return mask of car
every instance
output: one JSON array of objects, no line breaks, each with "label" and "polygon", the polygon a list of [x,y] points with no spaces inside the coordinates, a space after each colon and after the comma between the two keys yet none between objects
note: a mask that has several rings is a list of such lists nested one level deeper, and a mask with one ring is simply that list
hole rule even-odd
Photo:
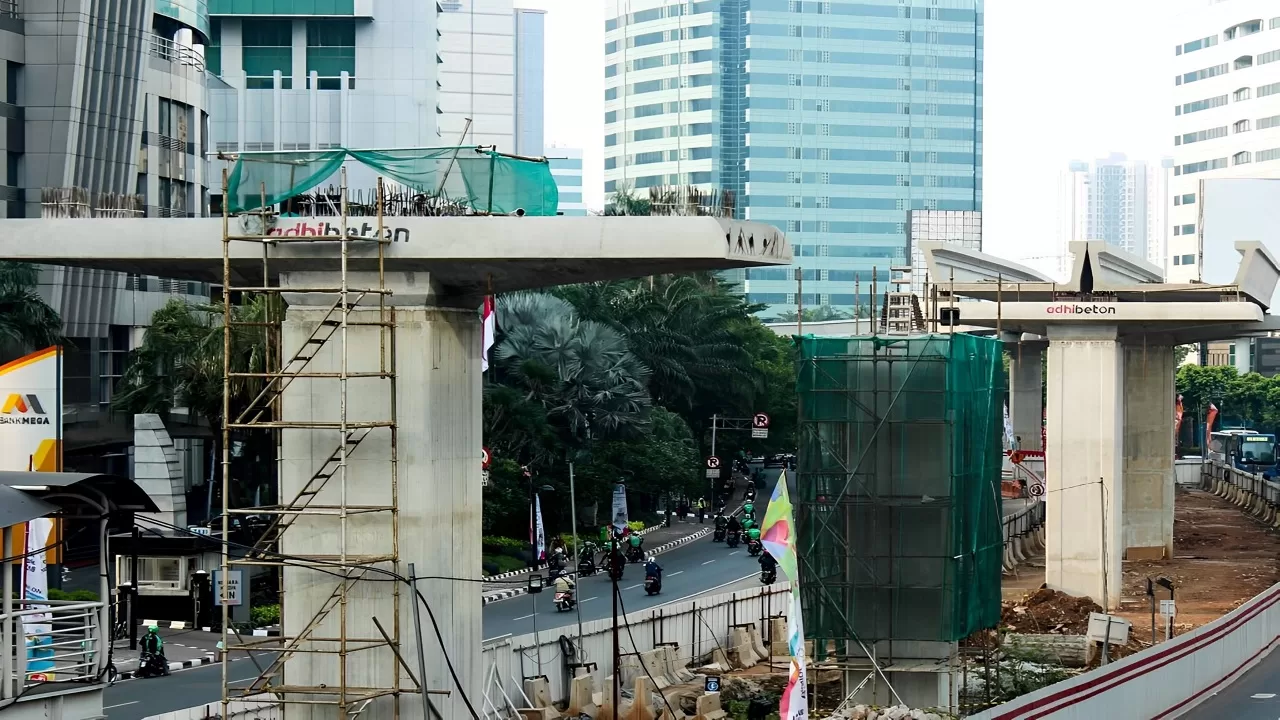
[{"label": "car", "polygon": [[767,468],[774,467],[787,467],[787,455],[779,453],[765,457],[763,461],[763,466]]},{"label": "car", "polygon": [[763,464],[766,459],[762,456],[753,456],[748,459],[749,464]]}]

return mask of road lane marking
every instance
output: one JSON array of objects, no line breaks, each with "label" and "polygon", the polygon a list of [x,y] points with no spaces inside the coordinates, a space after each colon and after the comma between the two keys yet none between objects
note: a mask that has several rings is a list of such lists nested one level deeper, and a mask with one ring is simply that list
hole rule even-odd
[{"label": "road lane marking", "polygon": [[709,560],[701,564],[704,565],[704,566],[712,563],[716,561],[713,559],[714,560]]},{"label": "road lane marking", "polygon": [[701,590],[689,595],[664,603],[662,604],[668,604],[680,602],[703,595],[707,594],[718,589],[726,587],[750,578],[757,577],[758,573],[753,573],[748,575],[725,583],[717,586]]},{"label": "road lane marking", "polygon": [[599,599],[598,596],[593,596],[582,601],[583,603],[588,602],[594,600]]},{"label": "road lane marking", "polygon": [[730,556],[738,554],[741,551],[736,550],[729,553]]},{"label": "road lane marking", "polygon": [[628,590],[638,588],[642,586],[641,584],[635,584],[624,589]]},{"label": "road lane marking", "polygon": [[681,570],[670,574],[671,577],[681,574],[685,571]]},{"label": "road lane marking", "polygon": [[1251,695],[1252,699],[1271,699],[1276,697],[1276,693],[1258,693]]},{"label": "road lane marking", "polygon": [[141,701],[133,701],[129,702],[107,706],[102,709],[106,710],[123,707],[139,703]]},{"label": "road lane marking", "polygon": [[530,618],[534,616],[534,614],[530,614],[524,616],[513,618],[513,621],[517,621]]}]

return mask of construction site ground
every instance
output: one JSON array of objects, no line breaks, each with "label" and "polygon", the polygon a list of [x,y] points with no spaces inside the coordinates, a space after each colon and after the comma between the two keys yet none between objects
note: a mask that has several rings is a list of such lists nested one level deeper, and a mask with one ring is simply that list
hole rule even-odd
[{"label": "construction site ground", "polygon": [[[1123,561],[1124,584],[1119,615],[1133,623],[1134,650],[1150,644],[1150,600],[1146,593],[1147,580],[1163,576],[1174,582],[1177,613],[1175,632],[1180,634],[1217,619],[1280,580],[1280,536],[1233,504],[1201,490],[1176,488],[1173,557],[1157,561]],[[1055,598],[1044,593],[1028,598],[1044,581],[1043,557],[1019,565],[1016,574],[1005,575],[1001,588],[1006,605],[1004,619],[1019,632],[1054,632],[1055,624],[1063,627],[1055,632],[1078,633],[1082,617],[1086,622],[1090,604],[1059,595]],[[1168,599],[1168,590],[1156,587],[1156,600]],[[1157,617],[1157,634],[1164,632]]]}]

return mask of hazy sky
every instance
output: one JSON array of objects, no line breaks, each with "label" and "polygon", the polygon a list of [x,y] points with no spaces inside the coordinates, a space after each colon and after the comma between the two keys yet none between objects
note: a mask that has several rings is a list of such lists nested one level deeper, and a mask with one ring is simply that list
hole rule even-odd
[{"label": "hazy sky", "polygon": [[[1173,44],[1166,20],[1198,0],[1076,0],[1070,3],[1039,0],[987,0],[985,24],[984,131],[984,231],[987,251],[1012,258],[1054,254],[1057,176],[1071,159],[1091,160],[1114,151],[1154,161],[1171,151]],[[597,0],[517,0],[518,6],[546,9],[546,142],[584,149],[584,198],[589,208],[602,208],[603,64],[603,4]]]}]

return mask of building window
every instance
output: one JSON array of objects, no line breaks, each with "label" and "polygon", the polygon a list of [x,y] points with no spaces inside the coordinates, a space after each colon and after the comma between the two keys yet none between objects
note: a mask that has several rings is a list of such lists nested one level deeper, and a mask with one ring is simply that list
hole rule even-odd
[{"label": "building window", "polygon": [[1256,97],[1260,98],[1272,95],[1280,92],[1280,82],[1279,82],[1257,87]]},{"label": "building window", "polygon": [[1235,153],[1232,157],[1232,165],[1248,164],[1251,160],[1251,154],[1247,151],[1242,151]]},{"label": "building window", "polygon": [[1274,148],[1265,150],[1257,151],[1254,154],[1254,158],[1256,162],[1261,162],[1274,160],[1280,158],[1280,148]]},{"label": "building window", "polygon": [[1254,34],[1262,30],[1262,24],[1261,20],[1253,20],[1248,22],[1242,23],[1227,29],[1223,34],[1226,40],[1232,40]]},{"label": "building window", "polygon": [[1174,197],[1174,206],[1195,204],[1195,193],[1186,193],[1188,194],[1176,195]]},{"label": "building window", "polygon": [[1256,64],[1259,65],[1268,64],[1280,60],[1280,50],[1276,50],[1263,53],[1258,55],[1256,59]]},{"label": "building window", "polygon": [[256,18],[251,22],[242,23],[242,66],[246,76],[246,88],[251,89],[270,89],[273,85],[273,73],[278,70],[282,75],[282,87],[290,90],[292,86],[292,21],[285,19]]},{"label": "building window", "polygon": [[1249,68],[1253,66],[1253,57],[1249,55],[1245,55],[1237,58],[1234,62],[1233,70],[1240,70]]},{"label": "building window", "polygon": [[318,89],[327,90],[341,90],[341,73],[346,72],[352,79],[355,75],[355,28],[354,21],[345,19],[319,19],[306,21],[307,46],[306,55],[306,65],[308,76],[314,71],[318,77]]},{"label": "building window", "polygon": [[1248,100],[1250,99],[1251,89],[1248,87],[1244,87],[1236,90],[1233,95],[1233,100],[1237,102]]},{"label": "building window", "polygon": [[1233,132],[1237,133],[1250,131],[1250,121],[1247,119],[1242,119],[1233,124]]},{"label": "building window", "polygon": [[1182,82],[1187,84],[1201,80],[1206,79],[1228,73],[1228,63],[1223,63],[1195,71],[1182,75]]},{"label": "building window", "polygon": [[1194,254],[1185,254],[1181,256],[1182,260],[1182,265],[1186,266],[1195,264],[1195,258]]},{"label": "building window", "polygon": [[1181,256],[1174,256],[1173,259],[1173,265],[1177,266],[1182,264],[1181,263]]},{"label": "building window", "polygon": [[1273,127],[1280,126],[1280,115],[1274,115],[1269,117],[1259,118],[1256,123],[1256,129],[1259,130],[1269,129]]}]

